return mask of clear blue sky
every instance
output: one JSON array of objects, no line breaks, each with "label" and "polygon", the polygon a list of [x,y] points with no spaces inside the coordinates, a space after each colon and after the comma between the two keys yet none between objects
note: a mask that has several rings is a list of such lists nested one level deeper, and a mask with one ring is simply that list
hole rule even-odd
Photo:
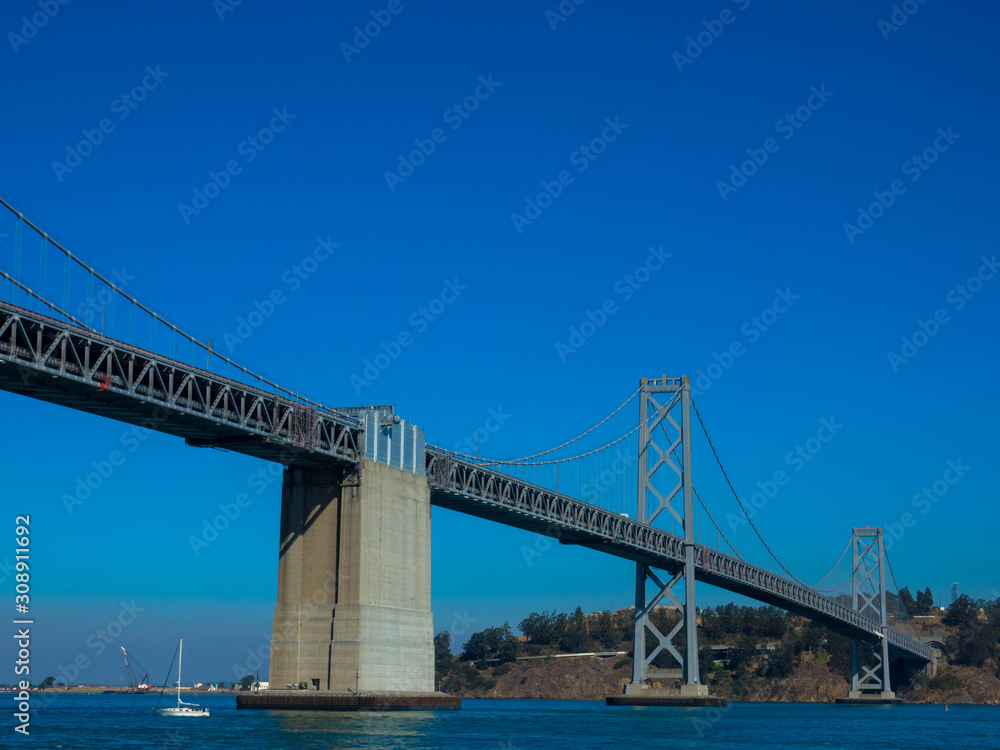
[{"label": "clear blue sky", "polygon": [[[997,596],[997,397],[1000,279],[984,281],[968,299],[958,290],[997,249],[998,98],[993,45],[1000,12],[989,4],[928,2],[892,31],[890,2],[822,6],[721,0],[674,5],[588,0],[563,20],[546,14],[557,2],[432,3],[401,0],[387,27],[354,52],[354,28],[385,14],[386,4],[245,1],[220,17],[210,0],[126,4],[69,2],[33,36],[1,46],[6,116],[0,120],[0,190],[105,272],[126,268],[131,292],[196,333],[220,340],[277,288],[287,299],[232,352],[239,360],[292,385],[328,403],[391,402],[425,428],[429,440],[451,445],[484,424],[492,407],[511,414],[487,447],[499,455],[545,448],[594,423],[634,390],[641,375],[698,373],[738,341],[744,353],[697,399],[741,493],[792,465],[784,458],[831,417],[844,427],[754,518],[777,550],[808,578],[825,573],[857,524],[890,525],[910,511],[916,520],[891,552],[899,582],[945,595],[954,580],[971,596]],[[58,498],[121,442],[123,425],[5,394],[4,512],[33,514],[38,679],[82,653],[92,661],[80,681],[118,680],[120,661],[86,642],[134,599],[144,610],[118,639],[162,680],[177,636],[186,637],[190,679],[226,679],[269,634],[275,590],[279,485],[272,482],[212,548],[193,556],[187,539],[266,464],[154,435],[82,506],[69,515]],[[532,610],[626,606],[634,583],[630,564],[562,546],[525,565],[526,534],[437,509],[433,517],[433,604],[437,629],[515,623]],[[414,340],[360,395],[351,379],[403,331]],[[924,514],[912,499],[960,459],[970,469]],[[609,297],[617,309],[577,352],[556,349]],[[940,308],[948,318],[907,363],[888,358]],[[620,283],[647,259],[651,245],[673,255],[628,297]],[[340,246],[295,288],[287,276],[327,236]],[[0,13],[0,30],[20,36],[37,3],[15,0]],[[227,185],[196,214],[181,208],[231,161]],[[422,313],[448,282],[466,288],[432,323]],[[798,297],[763,333],[754,322],[775,300],[779,289]],[[68,152],[106,119],[100,144],[78,164]],[[546,182],[557,197],[538,212],[526,208]],[[877,191],[890,206],[857,224]],[[711,473],[711,455],[698,447],[695,472]],[[729,594],[702,588],[704,603],[729,601]],[[417,140],[432,154],[406,166]],[[0,246],[4,267],[12,263],[10,236]],[[720,483],[709,501],[726,508]],[[267,126],[281,131],[248,141]]]}]

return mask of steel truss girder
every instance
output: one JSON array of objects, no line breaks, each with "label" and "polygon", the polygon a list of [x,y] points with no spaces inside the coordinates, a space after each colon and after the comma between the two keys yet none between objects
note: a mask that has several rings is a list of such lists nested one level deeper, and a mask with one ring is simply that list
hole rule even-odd
[{"label": "steel truss girder", "polygon": [[[0,385],[4,389],[98,413],[109,414],[112,396],[132,409],[119,408],[111,417],[139,424],[147,421],[136,415],[140,406],[164,408],[165,419],[150,426],[175,435],[177,418],[185,418],[203,445],[216,445],[258,456],[257,444],[272,446],[267,458],[290,451],[295,461],[359,461],[359,422],[351,417],[272,394],[13,305],[0,302]],[[820,593],[711,548],[693,544],[660,529],[463,460],[437,447],[426,447],[427,475],[435,504],[479,515],[496,516],[509,525],[546,531],[568,543],[579,544],[675,573],[692,558],[697,578],[721,587],[754,596],[842,629],[869,642],[881,633],[881,622]],[[930,646],[888,629],[888,644],[906,654],[930,661]]]},{"label": "steel truss girder", "polygon": [[112,412],[112,398],[129,406],[117,407],[119,419],[138,422],[140,417],[128,414],[142,404],[157,408],[158,417],[142,420],[143,425],[169,433],[181,417],[199,427],[186,426],[183,434],[192,444],[217,445],[257,456],[256,444],[270,444],[269,456],[279,447],[289,460],[300,461],[305,453],[352,462],[358,461],[358,422],[349,417],[260,390],[40,314],[5,303],[0,303],[0,363],[17,368],[0,379],[4,388],[47,400],[72,401],[77,408],[98,413]]},{"label": "steel truss girder", "polygon": [[[427,474],[433,504],[550,536],[566,543],[578,544],[674,573],[681,569],[686,561],[685,539],[613,512],[463,459],[444,449],[429,445],[426,452]],[[868,641],[877,640],[881,631],[880,621],[852,609],[850,600],[838,600],[737,558],[706,546],[691,545],[698,580],[765,601],[831,626],[849,636]],[[905,655],[929,661],[932,651],[926,644],[890,629],[888,635],[889,645]]]}]

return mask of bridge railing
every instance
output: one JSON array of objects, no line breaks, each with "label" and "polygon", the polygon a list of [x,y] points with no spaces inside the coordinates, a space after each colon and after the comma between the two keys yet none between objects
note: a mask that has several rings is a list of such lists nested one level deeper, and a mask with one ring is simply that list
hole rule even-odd
[{"label": "bridge railing", "polygon": [[[607,552],[632,559],[642,557],[656,567],[676,571],[684,561],[685,544],[682,538],[629,518],[464,460],[443,449],[427,446],[427,477],[432,490],[475,499],[538,521],[564,532],[563,537],[572,542],[586,541],[603,543]],[[835,621],[872,637],[881,636],[881,625],[873,619],[828,596],[739,559],[702,545],[695,545],[696,568],[700,576],[723,586],[730,581],[742,590],[756,590],[821,620]],[[929,660],[931,650],[925,644],[890,629],[887,636],[891,646]]]}]

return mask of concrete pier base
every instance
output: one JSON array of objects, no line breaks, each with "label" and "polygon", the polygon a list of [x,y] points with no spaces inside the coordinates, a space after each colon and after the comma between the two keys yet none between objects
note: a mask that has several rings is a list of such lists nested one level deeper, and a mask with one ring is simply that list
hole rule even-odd
[{"label": "concrete pier base", "polygon": [[906,703],[905,699],[897,698],[895,693],[890,691],[874,692],[850,691],[848,698],[840,698],[836,699],[836,703],[843,704],[868,705],[895,704],[901,704]]},{"label": "concrete pier base", "polygon": [[363,692],[356,695],[346,691],[272,690],[265,690],[257,693],[242,693],[237,696],[237,709],[274,710],[368,711],[394,711],[415,710],[428,711],[461,709],[460,698],[442,693],[409,692],[405,691]]},{"label": "concrete pier base", "polygon": [[655,688],[642,684],[627,684],[623,695],[609,696],[606,700],[606,705],[615,706],[727,706],[727,700],[709,695],[708,686],[699,684],[682,684],[679,689],[667,688]]},{"label": "concrete pier base", "polygon": [[[290,468],[285,471],[282,494],[278,591],[272,636],[269,681],[274,690],[246,696],[240,706],[298,707],[326,699],[331,708],[354,690],[366,695],[390,696],[397,692],[434,697],[433,629],[430,601],[430,498],[426,478],[382,464],[364,460],[358,468],[340,469]],[[358,695],[343,703],[360,706]]]}]

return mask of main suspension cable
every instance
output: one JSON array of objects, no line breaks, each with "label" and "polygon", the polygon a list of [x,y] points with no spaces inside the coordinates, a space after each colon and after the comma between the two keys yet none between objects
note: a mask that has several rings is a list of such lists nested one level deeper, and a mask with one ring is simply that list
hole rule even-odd
[{"label": "main suspension cable", "polygon": [[[624,402],[605,418],[584,432],[568,441],[560,445],[538,453],[516,459],[512,462],[505,460],[500,460],[492,461],[485,465],[504,464],[509,463],[518,464],[531,459],[543,456],[556,451],[577,441],[589,434],[605,423],[614,416],[630,402],[641,389],[640,387],[628,397]],[[538,465],[536,464],[527,464],[530,465]]]},{"label": "main suspension cable", "polygon": [[[496,466],[539,466],[565,463],[587,457],[604,450],[624,440],[636,432],[642,426],[641,422],[624,434],[600,447],[587,452],[573,456],[545,461],[534,462],[523,459],[483,459],[483,458],[445,449],[439,449],[454,456],[476,462],[486,468]],[[660,415],[673,408],[680,396],[679,390],[670,402],[656,413],[652,414],[646,419],[647,424]],[[634,398],[634,394],[616,410],[608,418],[618,412]],[[559,448],[548,450],[536,455],[543,455]],[[560,446],[561,447],[574,442],[578,437]],[[607,422],[606,418],[600,424]],[[589,434],[596,426],[588,431]]]},{"label": "main suspension cable", "polygon": [[60,315],[66,318],[80,327],[96,333],[94,329],[81,322],[29,288],[25,285],[6,272],[0,269],[0,275],[1,275],[15,285],[26,292],[31,296],[49,307]]},{"label": "main suspension cable", "polygon": [[[828,578],[832,575],[843,560],[854,541],[852,537],[837,561],[828,573],[815,584],[815,585],[811,587],[818,591],[824,591],[818,587]],[[834,589],[829,589],[826,591],[836,591],[847,584],[843,584]]]},{"label": "main suspension cable", "polygon": [[732,550],[734,554],[738,559],[743,560],[736,548],[728,539],[722,531],[699,494],[696,488],[692,485],[692,489],[695,495],[698,499],[709,518],[719,533],[721,537]]},{"label": "main suspension cable", "polygon": [[783,571],[791,578],[802,585],[809,587],[806,583],[802,581],[797,577],[781,562],[770,548],[757,528],[730,480],[705,426],[702,418],[694,400],[692,396],[690,400],[703,431],[730,489],[737,501],[747,520],[767,551]]},{"label": "main suspension cable", "polygon": [[[124,291],[51,236],[0,195],[0,203],[18,217],[19,220],[30,227],[65,255],[84,269],[93,277],[104,283],[134,305],[148,314],[158,321],[203,350],[240,371],[275,389],[288,397],[330,413],[336,413],[322,404],[313,401],[290,389],[270,380],[223,355],[211,347],[172,323],[168,321]],[[39,297],[46,304],[56,309],[52,304]]]}]

